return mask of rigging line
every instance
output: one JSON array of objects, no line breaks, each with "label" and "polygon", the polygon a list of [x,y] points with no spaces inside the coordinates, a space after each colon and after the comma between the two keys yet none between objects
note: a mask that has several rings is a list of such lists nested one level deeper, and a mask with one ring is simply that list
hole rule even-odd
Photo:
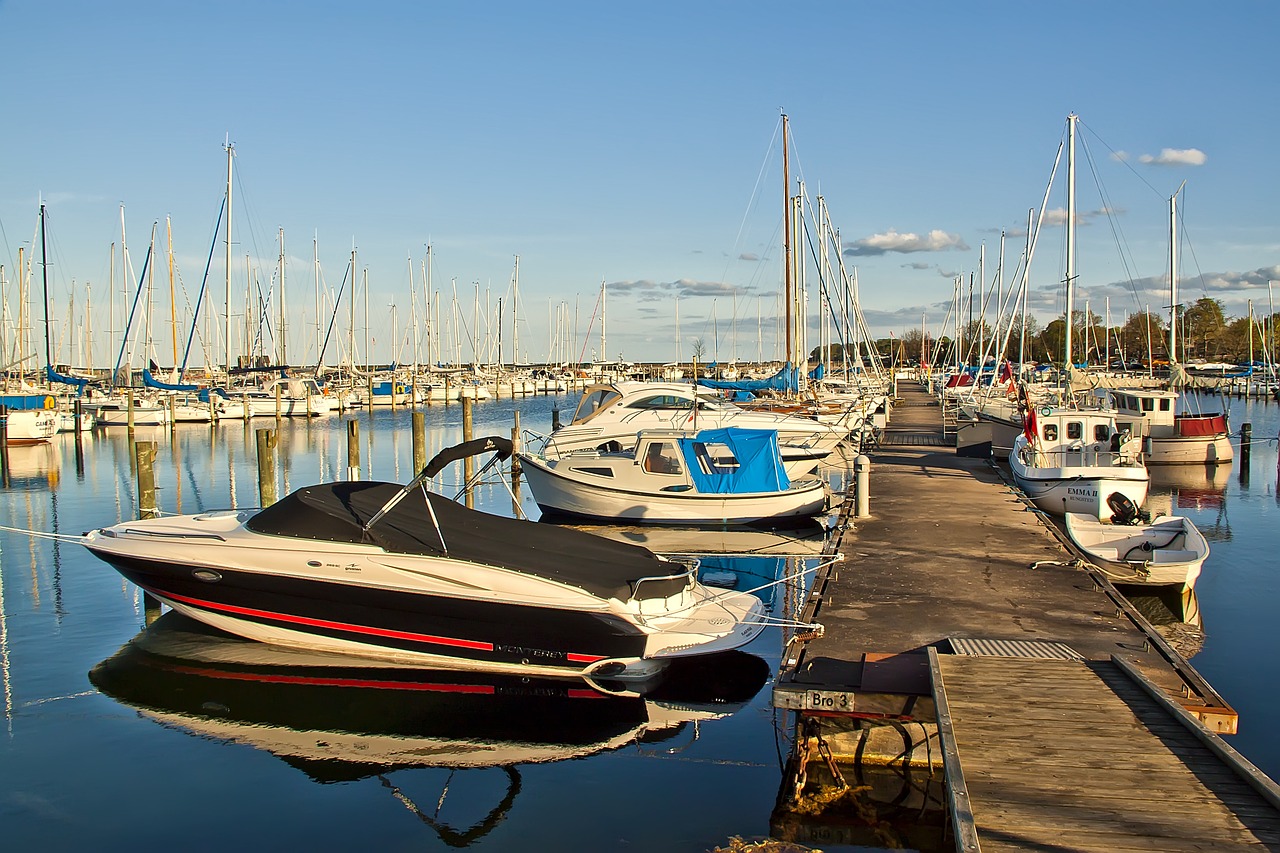
[{"label": "rigging line", "polygon": [[82,543],[83,537],[75,535],[50,533],[46,532],[0,525],[0,531],[22,534],[31,538],[78,544]]},{"label": "rigging line", "polygon": [[1159,198],[1164,199],[1163,194],[1159,191],[1138,172],[1132,166],[1128,155],[1111,147],[1100,135],[1084,122],[1077,118],[1078,126],[1083,127],[1111,153],[1113,159],[1123,164],[1130,171]]},{"label": "rigging line", "polygon": [[1135,299],[1135,303],[1140,307],[1141,303],[1134,278],[1134,273],[1130,266],[1131,251],[1129,251],[1123,232],[1113,212],[1115,208],[1110,202],[1110,197],[1100,178],[1096,163],[1088,146],[1082,145],[1092,175],[1102,201],[1105,214],[1118,248],[1118,255],[1127,277],[1130,290]]},{"label": "rigging line", "polygon": [[[747,206],[743,213],[732,247],[736,249],[741,245],[742,235],[745,229],[747,219],[758,197],[766,169],[770,162],[780,131],[782,123],[781,119],[776,123],[763,160],[758,171],[755,183],[752,189]],[[727,260],[721,278],[727,279],[729,262]]]}]

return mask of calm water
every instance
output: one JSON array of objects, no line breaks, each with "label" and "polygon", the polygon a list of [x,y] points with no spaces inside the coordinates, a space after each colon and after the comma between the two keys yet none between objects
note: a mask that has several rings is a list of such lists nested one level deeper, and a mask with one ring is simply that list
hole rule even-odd
[{"label": "calm water", "polygon": [[[446,673],[357,670],[203,633],[169,614],[148,629],[138,591],[81,547],[0,531],[0,630],[6,726],[0,762],[0,820],[7,849],[121,849],[175,844],[198,851],[242,847],[425,849],[566,849],[699,851],[725,844],[730,836],[765,836],[790,742],[784,717],[770,707],[771,673],[777,669],[782,637],[774,628],[712,672],[695,666],[678,672],[645,699],[569,689],[570,682],[478,678]],[[1149,506],[1188,514],[1211,541],[1212,554],[1196,587],[1206,640],[1193,663],[1241,714],[1241,732],[1231,742],[1272,777],[1280,776],[1280,742],[1268,725],[1280,678],[1273,624],[1280,602],[1274,527],[1280,519],[1279,406],[1256,401],[1230,401],[1232,426],[1252,422],[1255,441],[1247,469],[1239,453],[1231,468],[1157,473]],[[12,488],[0,492],[0,525],[70,534],[138,515],[126,433],[97,431],[78,448],[70,435],[45,448],[11,448]],[[137,437],[161,442],[155,471],[162,510],[189,512],[258,503],[253,429],[271,421],[251,425],[186,426]],[[310,422],[285,422],[280,434],[281,494],[304,485],[346,476],[346,422],[334,417]],[[413,475],[408,412],[359,413],[363,477],[403,481]],[[475,434],[509,435],[517,404],[526,430],[549,430],[552,407],[568,408],[572,396],[477,403]],[[739,588],[753,587],[797,564],[781,556],[707,559],[706,568],[737,572]],[[427,408],[429,454],[461,440],[461,407]],[[667,552],[698,550],[676,537],[634,528],[614,534]],[[512,498],[502,486],[488,485],[478,494],[479,507],[510,514]],[[714,545],[736,551],[756,551],[770,542],[729,538]],[[779,614],[791,604],[781,590],[768,596]]]}]

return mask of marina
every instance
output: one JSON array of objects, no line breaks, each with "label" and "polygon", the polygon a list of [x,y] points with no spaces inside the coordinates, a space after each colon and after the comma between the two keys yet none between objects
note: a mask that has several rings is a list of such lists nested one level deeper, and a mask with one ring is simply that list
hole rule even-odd
[{"label": "marina", "polygon": [[[653,692],[610,688],[618,698],[556,680],[351,665],[351,659],[242,641],[154,611],[141,593],[78,545],[0,530],[6,720],[5,771],[19,795],[5,805],[6,823],[22,838],[57,836],[60,846],[125,846],[139,823],[180,832],[200,815],[183,804],[233,783],[232,809],[330,848],[344,813],[386,814],[373,832],[387,843],[498,844],[515,835],[552,841],[573,809],[580,836],[599,848],[710,850],[734,837],[788,839],[828,850],[851,844],[953,850],[954,783],[944,767],[945,735],[934,730],[932,671],[945,688],[978,838],[992,850],[1001,834],[1068,820],[1066,764],[1043,783],[1055,810],[1021,818],[1029,803],[989,797],[1013,784],[998,775],[1022,764],[1042,777],[1046,751],[1067,749],[1047,719],[1073,720],[1084,750],[1141,749],[1137,726],[1169,738],[1180,726],[1165,706],[1136,710],[1143,682],[1201,720],[1265,777],[1280,768],[1280,754],[1265,728],[1277,663],[1246,650],[1267,642],[1265,610],[1277,601],[1276,580],[1266,569],[1266,520],[1278,510],[1276,442],[1259,438],[1280,428],[1275,405],[1259,400],[1231,401],[1233,423],[1250,423],[1256,440],[1228,466],[1154,469],[1147,507],[1192,518],[1214,548],[1189,600],[1161,601],[1072,564],[1067,538],[1030,509],[1007,473],[985,460],[958,456],[941,431],[941,408],[914,383],[903,380],[871,458],[869,516],[856,519],[855,460],[846,452],[819,470],[834,495],[848,495],[816,531],[577,524],[576,529],[699,561],[704,579],[754,591],[779,621],[711,671],[683,665]],[[138,517],[137,467],[128,430],[102,429],[8,450],[7,527],[62,534]],[[427,456],[463,439],[463,406],[441,405],[273,421],[279,494],[351,474],[353,432],[357,478],[407,483],[417,471],[410,422],[424,418]],[[156,442],[156,504],[167,513],[201,513],[260,501],[256,421],[135,428],[132,440]],[[873,819],[840,811],[800,819],[787,805],[796,795],[796,763],[815,737],[827,746],[838,770],[871,786]],[[492,399],[470,407],[474,434],[508,434],[517,416],[528,435],[547,432],[575,395]],[[672,815],[672,820],[623,834],[603,820],[581,822],[575,811],[600,777],[609,777],[608,797],[626,796]],[[477,507],[510,516],[514,497],[535,518],[535,501],[518,477],[506,485],[490,480],[473,491]],[[1135,828],[1134,818],[1101,818],[1081,785],[1082,835],[1104,845]],[[1144,817],[1148,838],[1192,838],[1227,819]],[[1270,837],[1245,787],[1220,802],[1259,840]],[[731,792],[716,809],[693,806],[678,792],[690,784]],[[1128,728],[1094,725],[1104,695],[1121,696]],[[1211,749],[1187,744],[1161,774],[1191,772]],[[134,809],[95,792],[122,781],[146,794]],[[966,643],[1020,646],[1015,658],[956,654]],[[1033,678],[1065,666],[1048,691],[1066,704],[1034,699]],[[1112,765],[1117,773],[1158,772],[1136,754]],[[963,721],[997,708],[1008,716],[977,731]],[[806,777],[821,790],[827,764],[815,756]],[[203,779],[177,792],[164,777],[186,778],[195,766]],[[914,767],[881,755],[901,751],[905,731]],[[537,718],[564,724],[533,736],[527,724]],[[1031,669],[1017,677],[997,668],[1002,659]],[[988,770],[974,753],[1009,757]],[[1047,648],[1084,658],[1043,661]],[[826,732],[808,724],[814,712],[836,728]],[[426,696],[481,697],[426,705]],[[381,720],[376,708],[402,709],[402,716]],[[68,822],[71,809],[95,819]],[[339,706],[358,714],[343,724]]]}]

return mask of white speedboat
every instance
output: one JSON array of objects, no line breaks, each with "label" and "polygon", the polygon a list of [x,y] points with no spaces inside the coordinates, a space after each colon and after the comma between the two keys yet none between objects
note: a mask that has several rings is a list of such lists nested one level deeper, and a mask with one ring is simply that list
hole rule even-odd
[{"label": "white speedboat", "polygon": [[712,591],[696,582],[696,566],[663,559],[647,550],[575,531],[482,513],[426,491],[425,483],[453,461],[487,451],[497,453],[475,476],[511,454],[510,440],[491,436],[441,451],[409,485],[358,481],[327,483],[300,489],[270,507],[255,511],[233,510],[119,523],[85,533],[81,543],[135,584],[174,609],[220,629],[266,643],[423,665],[538,674],[574,674],[601,677],[649,677],[673,658],[732,649],[750,642],[766,625],[762,602],[756,596]]},{"label": "white speedboat", "polygon": [[583,518],[650,523],[737,524],[788,519],[808,519],[825,509],[826,500],[825,483],[815,478],[791,481],[783,469],[775,431],[728,428],[694,432],[679,430],[645,430],[639,433],[633,450],[610,452],[582,451],[555,459],[532,453],[520,453],[521,468],[533,496],[543,511]]},{"label": "white speedboat", "polygon": [[1150,478],[1141,457],[1142,438],[1117,431],[1114,412],[1045,407],[1027,414],[1024,431],[1016,437],[1008,460],[1015,483],[1040,510],[1059,516],[1071,512],[1090,514],[1095,518],[1110,519],[1112,498],[1117,494],[1139,508],[1146,499]]},{"label": "white speedboat", "polygon": [[1209,554],[1209,544],[1188,517],[1176,516],[1158,516],[1149,523],[1128,524],[1103,522],[1088,514],[1066,513],[1065,526],[1070,538],[1081,551],[1116,583],[1147,585],[1176,586],[1185,592],[1193,587]]},{"label": "white speedboat", "polygon": [[570,423],[554,431],[542,449],[542,456],[552,460],[578,451],[601,450],[627,450],[635,447],[637,435],[641,430],[656,429],[698,430],[731,427],[775,431],[788,475],[796,478],[815,469],[821,459],[829,455],[848,433],[838,428],[807,417],[763,411],[748,411],[728,402],[721,394],[686,383],[629,382],[596,383],[586,387]]}]

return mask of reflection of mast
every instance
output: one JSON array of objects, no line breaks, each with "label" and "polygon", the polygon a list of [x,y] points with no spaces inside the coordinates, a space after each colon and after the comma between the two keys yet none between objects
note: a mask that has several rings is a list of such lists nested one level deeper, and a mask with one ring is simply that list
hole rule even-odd
[{"label": "reflection of mast", "polygon": [[13,700],[9,646],[7,628],[7,609],[4,601],[3,578],[3,549],[0,547],[0,680],[3,684],[6,728],[8,734],[12,739],[13,731]]}]

